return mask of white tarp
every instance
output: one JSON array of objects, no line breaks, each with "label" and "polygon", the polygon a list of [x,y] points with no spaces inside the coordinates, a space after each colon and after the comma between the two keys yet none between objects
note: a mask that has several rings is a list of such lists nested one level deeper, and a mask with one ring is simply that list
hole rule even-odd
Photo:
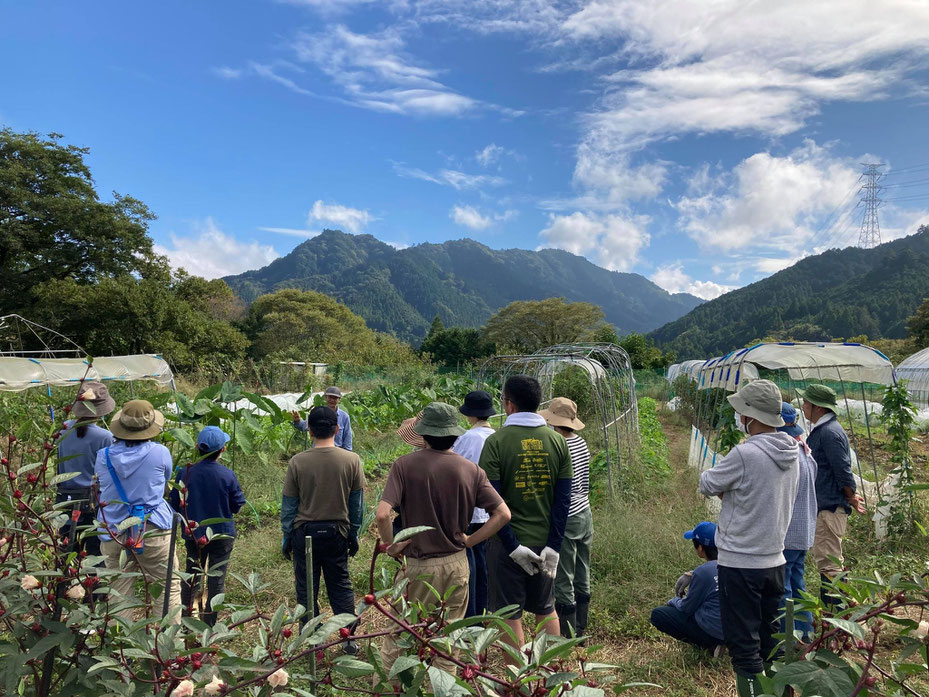
[{"label": "white tarp", "polygon": [[914,401],[922,405],[929,405],[929,347],[908,357],[897,366],[896,371],[897,380],[907,380],[907,389]]},{"label": "white tarp", "polygon": [[699,388],[722,387],[733,392],[744,382],[759,378],[758,367],[774,370],[786,369],[790,378],[799,382],[830,380],[841,382],[865,382],[886,385],[893,384],[893,366],[887,357],[874,349],[860,344],[840,343],[767,343],[733,352],[725,356],[707,361],[700,371]]},{"label": "white tarp", "polygon": [[674,364],[668,368],[667,375],[667,380],[673,383],[678,376],[682,375],[688,375],[692,380],[696,380],[696,371],[706,362],[703,360],[689,360],[678,364]]},{"label": "white tarp", "polygon": [[81,380],[114,381],[150,380],[164,386],[171,386],[174,377],[170,367],[159,355],[130,355],[132,356],[94,357],[92,366],[83,358],[63,358],[49,359],[14,357],[0,357],[0,391],[16,392],[39,386],[70,386],[78,384]]}]

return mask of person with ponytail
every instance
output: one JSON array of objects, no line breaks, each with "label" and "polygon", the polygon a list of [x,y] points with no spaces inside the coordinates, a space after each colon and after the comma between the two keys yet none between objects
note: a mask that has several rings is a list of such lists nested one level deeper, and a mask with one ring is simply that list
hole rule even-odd
[{"label": "person with ponytail", "polygon": [[[110,431],[99,425],[103,417],[111,413],[115,407],[115,402],[109,394],[106,386],[101,382],[90,381],[81,383],[77,398],[70,409],[70,419],[65,422],[58,440],[58,457],[57,470],[59,475],[78,473],[57,486],[56,503],[72,501],[80,514],[76,523],[68,522],[62,530],[63,536],[70,539],[73,534],[78,534],[82,527],[95,525],[96,505],[92,490],[95,463],[97,452],[114,444],[114,438]],[[95,535],[89,535],[78,541],[76,548],[94,556],[100,556],[100,538]]]},{"label": "person with ponytail", "polygon": [[[181,595],[184,616],[192,615],[194,601],[199,594],[204,572],[206,573],[207,601],[199,615],[202,620],[213,627],[218,615],[211,607],[212,600],[217,594],[224,593],[225,580],[236,534],[233,516],[244,505],[246,500],[236,475],[231,470],[218,462],[230,439],[229,435],[216,426],[206,426],[198,435],[197,448],[202,460],[179,470],[175,478],[177,487],[172,489],[169,496],[172,507],[183,515],[188,522],[183,529],[187,557],[186,572],[192,575],[189,581],[182,582]],[[211,519],[226,519],[203,526],[201,522]]]}]

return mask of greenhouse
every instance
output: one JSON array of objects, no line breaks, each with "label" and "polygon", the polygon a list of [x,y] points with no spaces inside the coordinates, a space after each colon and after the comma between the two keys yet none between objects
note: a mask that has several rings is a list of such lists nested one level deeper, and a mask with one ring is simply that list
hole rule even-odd
[{"label": "greenhouse", "polygon": [[906,387],[913,401],[921,407],[929,407],[929,348],[925,348],[902,361],[896,368],[896,379],[908,381]]}]

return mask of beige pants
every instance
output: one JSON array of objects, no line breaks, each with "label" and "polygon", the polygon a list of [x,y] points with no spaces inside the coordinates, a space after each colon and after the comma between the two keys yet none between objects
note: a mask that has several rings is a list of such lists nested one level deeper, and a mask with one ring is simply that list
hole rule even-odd
[{"label": "beige pants", "polygon": [[[120,557],[124,547],[111,539],[101,542],[101,551],[105,558],[106,569],[118,569],[126,573],[114,577],[110,582],[111,589],[125,598],[131,598],[138,576],[129,574],[141,572],[148,582],[156,582],[164,586],[166,577],[169,554],[174,554],[173,568],[178,571],[178,563],[176,551],[170,549],[170,536],[166,530],[163,535],[150,535],[145,537],[143,554],[127,553],[126,566],[120,567]],[[173,575],[170,586],[168,612],[181,605],[179,577]],[[154,603],[154,616],[160,618],[164,600]],[[180,613],[177,613],[174,623],[180,623]]]},{"label": "beige pants", "polygon": [[[437,599],[426,583],[431,584],[443,597],[450,588],[456,588],[447,600],[446,611],[446,621],[453,621],[464,617],[467,609],[469,593],[469,567],[466,552],[463,550],[457,553],[443,557],[423,559],[406,558],[405,567],[397,576],[397,583],[406,578],[411,579],[406,589],[409,602],[418,602],[428,607],[437,605]],[[395,661],[404,651],[393,641],[393,636],[385,636],[381,651],[381,656],[387,673]],[[446,660],[438,659],[433,663],[438,667],[454,674],[457,666]]]},{"label": "beige pants", "polygon": [[[842,550],[842,539],[846,532],[848,516],[842,509],[835,512],[825,510],[818,512],[812,554],[819,572],[832,578],[843,570],[844,557]],[[831,556],[838,559],[838,564],[832,561]]]}]

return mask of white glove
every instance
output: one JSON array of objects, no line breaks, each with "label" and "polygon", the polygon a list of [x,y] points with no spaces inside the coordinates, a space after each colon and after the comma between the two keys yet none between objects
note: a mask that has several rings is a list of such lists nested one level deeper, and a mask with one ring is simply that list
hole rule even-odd
[{"label": "white glove", "polygon": [[547,546],[541,551],[542,572],[546,575],[552,578],[556,577],[560,553]]},{"label": "white glove", "polygon": [[683,597],[692,581],[693,571],[688,571],[679,577],[675,585],[675,595],[678,597]]},{"label": "white glove", "polygon": [[510,558],[525,571],[528,575],[534,575],[541,569],[542,563],[542,558],[525,545],[520,545],[509,554]]}]

